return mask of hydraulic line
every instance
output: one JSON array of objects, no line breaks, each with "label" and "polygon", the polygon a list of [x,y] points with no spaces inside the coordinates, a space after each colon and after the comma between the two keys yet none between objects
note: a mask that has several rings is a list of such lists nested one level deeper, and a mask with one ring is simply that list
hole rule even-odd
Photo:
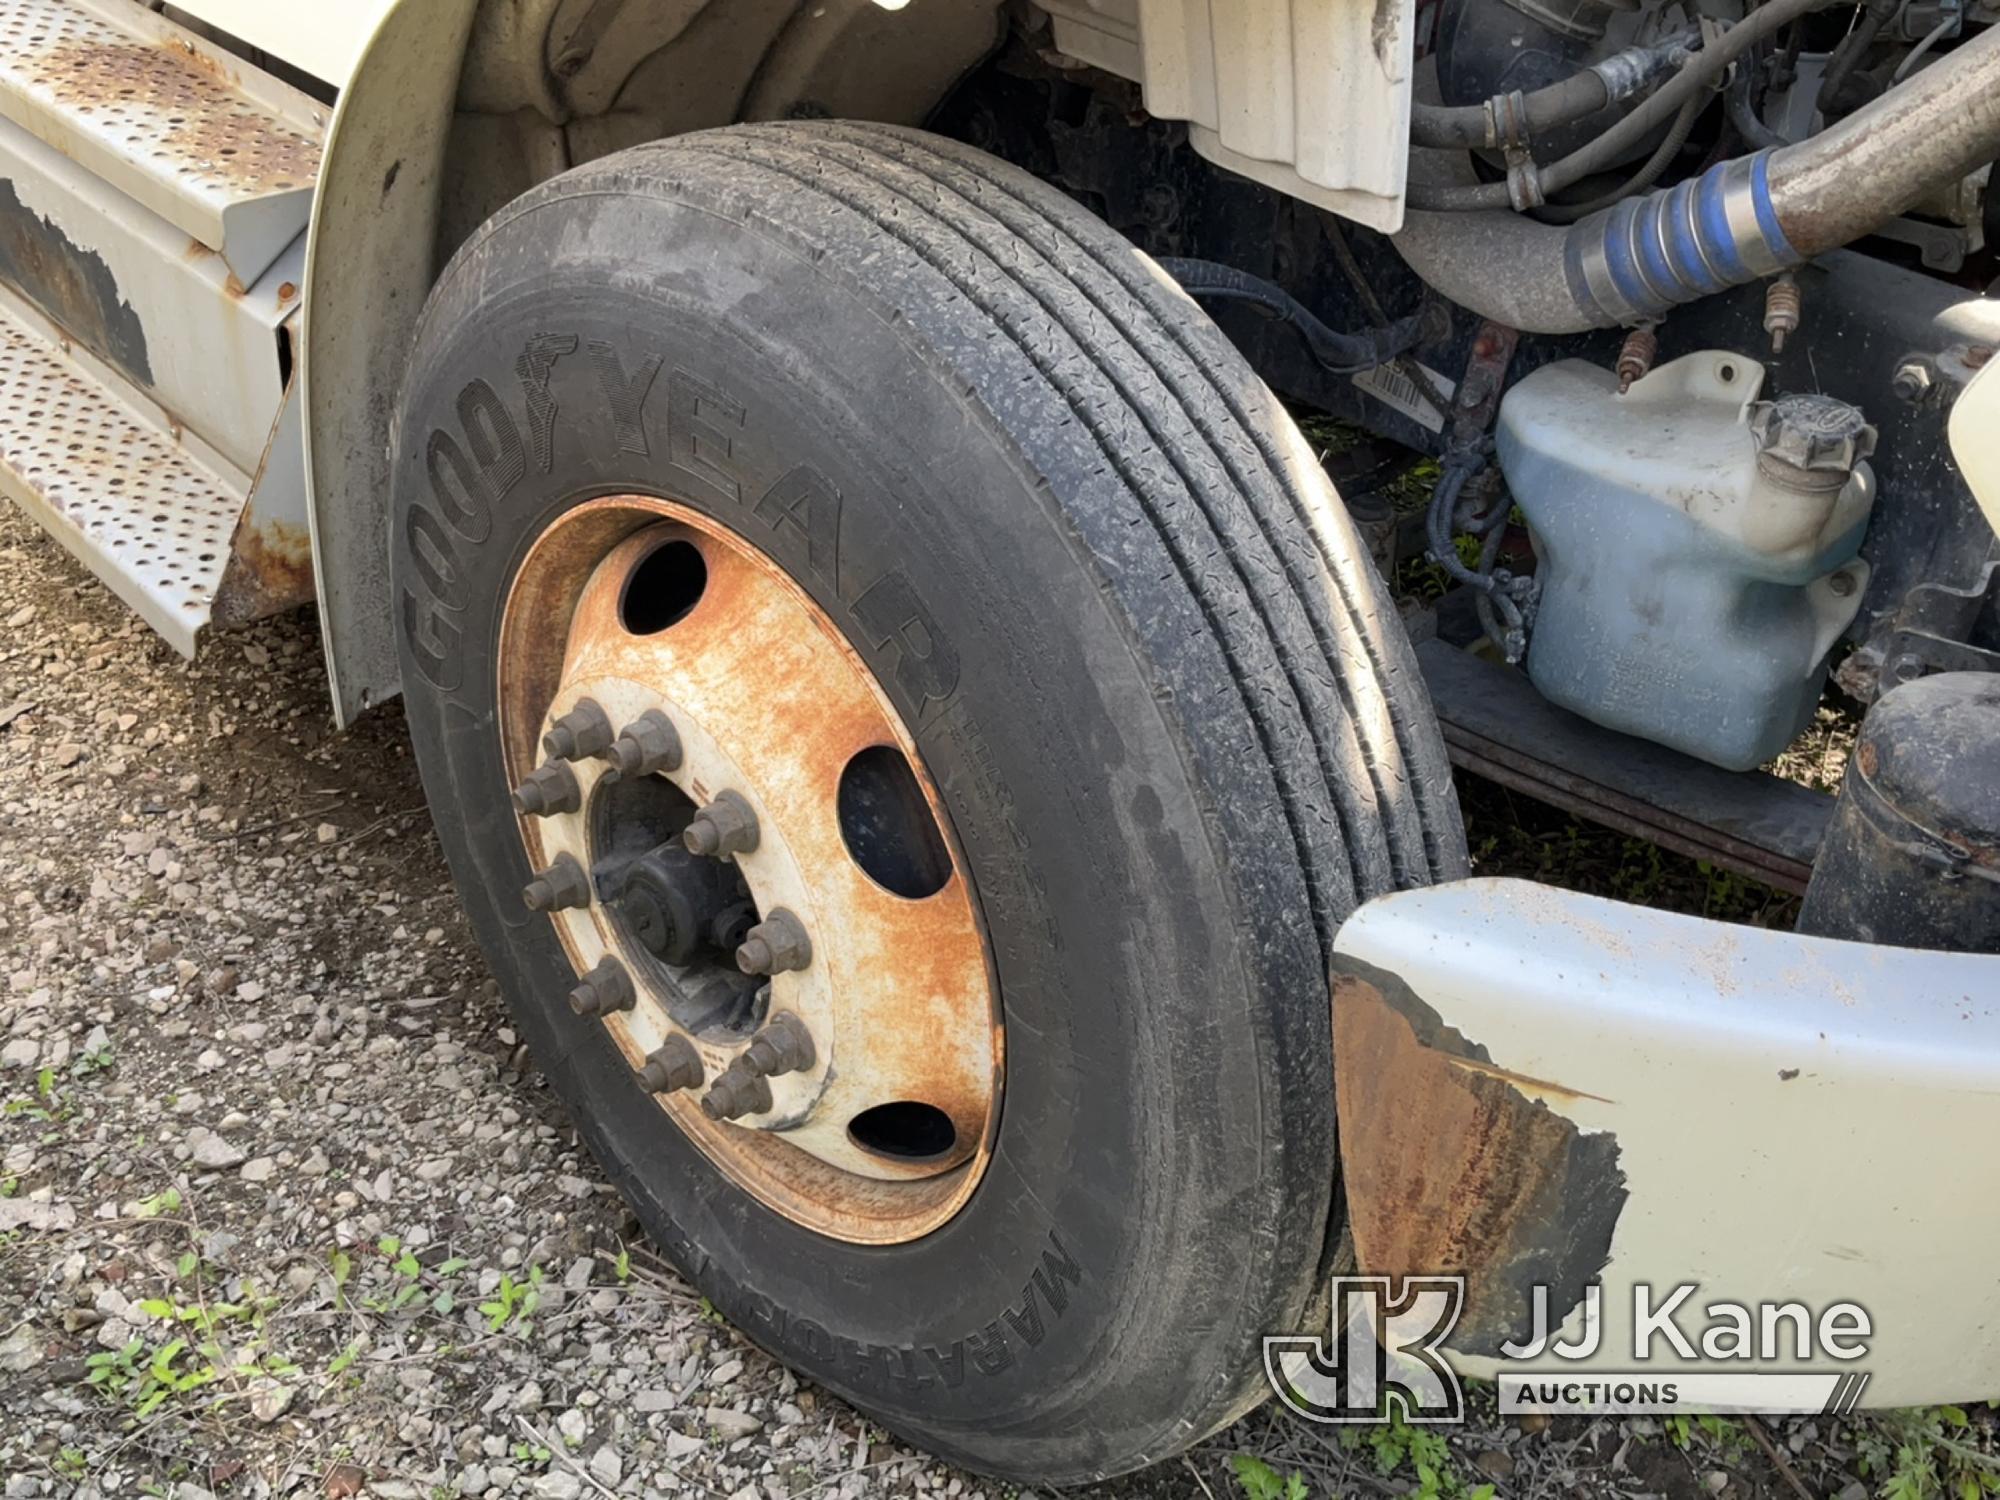
[{"label": "hydraulic line", "polygon": [[1197,300],[1230,300],[1247,302],[1293,328],[1317,364],[1329,373],[1347,375],[1372,369],[1395,359],[1421,343],[1423,316],[1419,312],[1363,333],[1343,333],[1328,326],[1297,299],[1275,283],[1217,262],[1184,258],[1161,258],[1157,264]]}]

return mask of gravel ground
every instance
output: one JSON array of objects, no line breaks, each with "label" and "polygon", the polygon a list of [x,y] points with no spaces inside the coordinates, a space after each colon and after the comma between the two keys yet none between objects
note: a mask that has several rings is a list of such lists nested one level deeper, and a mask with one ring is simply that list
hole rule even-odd
[{"label": "gravel ground", "polygon": [[[518,1043],[457,909],[396,713],[332,734],[314,625],[303,613],[219,639],[190,668],[12,509],[0,506],[0,968],[0,1467],[6,1500],[44,1494],[393,1497],[701,1494],[745,1500],[874,1494],[1026,1498],[916,1454],[748,1346],[647,1249]],[[1236,1467],[1250,1453],[1315,1492],[1461,1497],[1490,1482],[1510,1496],[1826,1494],[1865,1500],[1851,1473],[1863,1441],[1806,1422],[1778,1433],[1807,1482],[1795,1488],[1739,1430],[1669,1440],[1655,1423],[1470,1424],[1427,1462],[1379,1436],[1345,1442],[1265,1412],[1156,1472],[1106,1489],[1121,1496],[1258,1494],[1264,1473]]]}]

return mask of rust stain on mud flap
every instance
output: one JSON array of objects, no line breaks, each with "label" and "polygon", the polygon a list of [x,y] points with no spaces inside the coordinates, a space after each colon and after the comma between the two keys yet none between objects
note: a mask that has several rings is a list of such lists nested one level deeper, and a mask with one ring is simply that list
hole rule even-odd
[{"label": "rust stain on mud flap", "polygon": [[212,612],[213,623],[225,626],[243,624],[310,602],[315,596],[310,539],[305,530],[274,519],[258,525],[247,514],[237,531]]},{"label": "rust stain on mud flap", "polygon": [[1546,1285],[1552,1325],[1570,1315],[1608,1260],[1612,1235],[1627,1194],[1615,1136],[1583,1131],[1560,1110],[1565,1101],[1594,1097],[1494,1066],[1486,1048],[1460,1034],[1397,976],[1345,955],[1336,959],[1333,986],[1336,1100],[1347,1205],[1360,1269],[1377,1275],[1462,1274],[1467,1278],[1467,1301],[1449,1347],[1468,1355],[1498,1356],[1500,1343],[1530,1333],[1533,1286]]}]

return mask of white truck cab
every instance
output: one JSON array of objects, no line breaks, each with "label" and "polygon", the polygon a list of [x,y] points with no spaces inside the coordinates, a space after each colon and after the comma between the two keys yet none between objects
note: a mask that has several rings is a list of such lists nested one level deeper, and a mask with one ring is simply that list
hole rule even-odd
[{"label": "white truck cab", "polygon": [[[0,487],[183,654],[236,624],[317,602],[338,720],[401,697],[458,886],[530,1043],[646,1224],[708,1298],[781,1356],[933,1449],[1023,1482],[1091,1480],[1171,1455],[1266,1395],[1259,1341],[1305,1327],[1346,1244],[1366,1274],[1465,1278],[1452,1359],[1505,1378],[1536,1323],[1593,1352],[1566,1371],[1630,1371],[1640,1290],[1694,1283],[1715,1303],[1865,1307],[1865,1360],[1825,1347],[1664,1353],[1670,1373],[1806,1376],[1834,1407],[2000,1395],[1999,1207],[1938,1144],[2000,1135],[2000,360],[2000,219],[1986,193],[2000,146],[2000,30],[1990,6],[1574,0],[813,0],[0,0]],[[1734,926],[1473,873],[1452,787],[1454,765],[1807,898],[1800,932]],[[1441,466],[1423,515],[1334,489],[1275,389]],[[1753,765],[1833,689],[1872,709],[1838,803]],[[1420,552],[1451,582],[1436,605],[1399,611],[1383,581]]]}]

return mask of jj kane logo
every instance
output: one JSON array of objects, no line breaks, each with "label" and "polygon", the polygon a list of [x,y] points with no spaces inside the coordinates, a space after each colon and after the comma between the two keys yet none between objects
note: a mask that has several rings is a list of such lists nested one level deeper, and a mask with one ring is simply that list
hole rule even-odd
[{"label": "jj kane logo", "polygon": [[[1501,1413],[1842,1412],[1857,1406],[1869,1380],[1866,1372],[1840,1367],[1865,1357],[1872,1326],[1867,1310],[1852,1302],[1836,1302],[1816,1312],[1798,1301],[1696,1304],[1698,1286],[1656,1289],[1643,1283],[1632,1286],[1628,1347],[1610,1352],[1602,1286],[1587,1286],[1569,1338],[1551,1321],[1548,1287],[1533,1287],[1529,1336],[1499,1344],[1500,1358],[1475,1372],[1494,1374]],[[1444,1354],[1466,1305],[1466,1279],[1452,1276],[1334,1278],[1327,1336],[1276,1335],[1264,1339],[1265,1373],[1278,1397],[1299,1416],[1319,1423],[1372,1423],[1398,1416],[1408,1423],[1456,1423],[1465,1415],[1460,1375]],[[1631,1368],[1606,1368],[1618,1357],[1630,1357]]]}]

